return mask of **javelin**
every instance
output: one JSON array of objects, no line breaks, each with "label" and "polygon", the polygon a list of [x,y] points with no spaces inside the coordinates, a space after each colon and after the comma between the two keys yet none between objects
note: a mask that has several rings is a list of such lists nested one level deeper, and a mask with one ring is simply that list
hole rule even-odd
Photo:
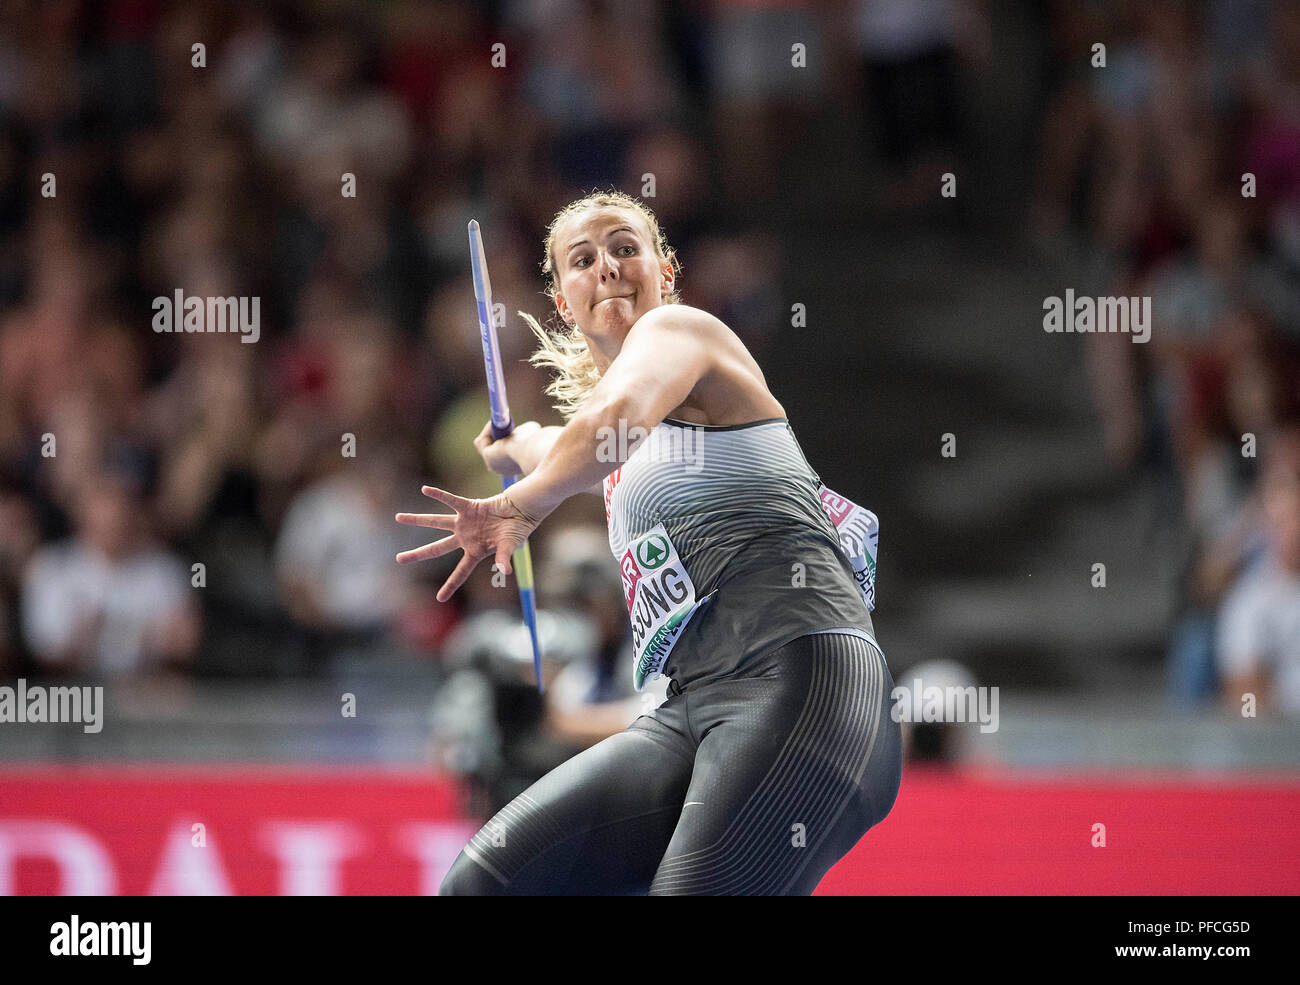
[{"label": "javelin", "polygon": [[[512,433],[514,426],[508,406],[498,338],[493,316],[491,290],[478,220],[471,220],[468,225],[471,265],[491,412],[491,434],[494,442]],[[512,563],[518,582],[524,619],[530,633],[535,673],[539,694],[544,691],[541,666],[541,655],[536,623],[536,609],[529,544],[526,540],[512,555]],[[519,476],[503,477],[503,492],[518,480]]]}]

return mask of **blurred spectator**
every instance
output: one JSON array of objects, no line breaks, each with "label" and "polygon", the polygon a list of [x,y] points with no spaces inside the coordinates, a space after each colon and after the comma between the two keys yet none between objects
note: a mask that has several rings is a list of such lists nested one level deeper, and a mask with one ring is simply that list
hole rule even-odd
[{"label": "blurred spectator", "polygon": [[958,171],[957,158],[962,142],[962,115],[959,103],[959,53],[977,62],[990,57],[988,27],[981,6],[964,0],[856,0],[853,30],[882,156],[888,168],[887,205],[900,210],[912,210],[925,201],[933,201],[943,173]]},{"label": "blurred spectator", "polygon": [[1151,349],[1156,425],[1166,434],[1183,484],[1183,502],[1187,522],[1198,535],[1229,510],[1242,494],[1232,468],[1240,431],[1228,430],[1227,387],[1229,365],[1247,358],[1251,333],[1269,326],[1240,316],[1242,306],[1265,310],[1278,294],[1265,263],[1248,248],[1244,233],[1241,202],[1224,196],[1210,201],[1195,219],[1195,253],[1175,256],[1154,271],[1146,288],[1139,291],[1151,295],[1153,318]]},{"label": "blurred spectator", "polygon": [[408,547],[409,536],[393,522],[398,496],[415,481],[406,479],[399,454],[389,446],[370,449],[361,444],[355,458],[340,458],[334,473],[307,486],[289,505],[275,548],[275,564],[282,600],[292,619],[315,639],[326,656],[359,646],[379,643],[393,630],[404,607],[410,602],[410,570],[394,563],[395,554]]},{"label": "blurred spectator", "polygon": [[523,0],[508,5],[504,26],[532,34],[521,87],[524,97],[549,128],[551,163],[561,181],[572,188],[590,185],[623,173],[633,136],[653,122],[669,119],[683,110],[680,83],[674,78],[663,39],[661,5],[645,0],[628,0],[614,4],[580,2],[540,3]]},{"label": "blurred spectator", "polygon": [[36,511],[29,499],[20,490],[0,484],[0,678],[17,676],[26,669],[25,654],[18,628],[21,622],[20,600],[23,573],[40,542],[40,532]]},{"label": "blurred spectator", "polygon": [[783,259],[780,242],[776,237],[759,233],[750,233],[742,236],[699,238],[692,256],[689,279],[684,268],[678,284],[687,303],[713,313],[733,329],[756,359],[761,359],[781,320],[780,273]]},{"label": "blurred spectator", "polygon": [[123,475],[106,471],[84,480],[75,499],[75,535],[71,539],[40,548],[30,562],[23,587],[23,625],[26,642],[43,670],[61,673],[136,674],[184,667],[193,656],[199,640],[200,617],[186,568],[180,558],[154,544],[142,514],[140,491]]},{"label": "blurred spectator", "polygon": [[1260,712],[1274,710],[1290,717],[1300,717],[1300,426],[1293,427],[1275,437],[1259,485],[1263,527],[1268,543],[1267,554],[1235,586],[1223,606],[1217,651],[1225,701],[1240,713],[1244,693],[1255,694]]},{"label": "blurred spectator", "polygon": [[832,39],[826,36],[824,18],[808,0],[772,0],[759,4],[736,0],[720,0],[710,5],[710,21],[704,49],[708,61],[710,109],[714,124],[713,146],[717,148],[722,192],[734,205],[746,207],[773,199],[782,162],[804,137],[819,100],[827,87],[826,70]]}]

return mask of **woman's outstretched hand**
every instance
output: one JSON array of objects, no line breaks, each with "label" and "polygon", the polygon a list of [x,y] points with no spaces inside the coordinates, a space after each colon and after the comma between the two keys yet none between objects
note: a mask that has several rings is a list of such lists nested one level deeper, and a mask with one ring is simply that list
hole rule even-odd
[{"label": "woman's outstretched hand", "polygon": [[527,539],[540,522],[524,515],[502,494],[486,499],[466,499],[430,486],[423,486],[422,493],[452,508],[455,513],[423,514],[398,513],[395,518],[398,523],[449,530],[451,536],[396,555],[398,563],[408,563],[435,558],[455,549],[463,549],[464,556],[436,596],[439,602],[446,602],[465,581],[483,558],[495,553],[495,563],[502,572],[511,573],[510,557]]}]

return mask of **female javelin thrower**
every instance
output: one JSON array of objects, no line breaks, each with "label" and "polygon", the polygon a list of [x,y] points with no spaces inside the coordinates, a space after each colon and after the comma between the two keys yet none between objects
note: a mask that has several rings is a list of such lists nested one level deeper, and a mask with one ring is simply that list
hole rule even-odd
[{"label": "female javelin thrower", "polygon": [[[526,475],[497,497],[469,500],[426,485],[422,490],[455,513],[396,515],[399,522],[452,531],[450,536],[396,556],[403,563],[465,552],[436,598],[446,602],[486,556],[508,573],[512,553],[566,497],[585,491],[602,495],[632,618],[637,688],[662,673],[671,679],[668,698],[660,707],[554,769],[500,811],[469,841],[442,883],[440,894],[810,894],[830,867],[892,809],[901,780],[900,725],[890,716],[891,675],[874,637],[869,609],[818,495],[819,483],[756,362],[735,334],[716,317],[680,303],[673,287],[679,266],[652,213],[635,198],[615,192],[593,194],[562,209],[548,229],[543,267],[554,304],[570,332],[553,337],[528,319],[543,346],[532,359],[560,370],[548,388],[568,422],[562,427],[523,426],[496,443],[484,432],[475,443],[494,472]],[[644,436],[622,464],[601,451],[617,435]],[[656,445],[684,446],[687,437],[700,439],[691,457],[647,454]]]}]

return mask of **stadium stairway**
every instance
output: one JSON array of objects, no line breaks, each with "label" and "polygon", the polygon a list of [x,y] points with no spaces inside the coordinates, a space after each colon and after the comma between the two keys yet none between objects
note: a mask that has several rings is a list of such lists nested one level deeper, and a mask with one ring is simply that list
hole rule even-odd
[{"label": "stadium stairway", "polygon": [[[797,301],[807,305],[807,326],[779,328],[763,365],[766,376],[790,415],[805,451],[827,484],[874,510],[882,517],[876,629],[896,676],[921,661],[947,658],[968,665],[979,683],[1036,690],[1151,694],[1162,687],[1164,641],[1174,610],[1182,545],[1167,494],[1147,479],[1116,474],[1105,464],[1084,361],[1084,337],[1043,331],[1043,299],[1073,287],[1078,294],[1104,294],[1104,275],[1085,251],[1062,242],[1049,251],[1031,244],[1023,231],[1026,208],[997,153],[977,155],[956,200],[935,199],[920,215],[892,215],[869,190],[882,184],[852,138],[853,129],[829,119],[784,162],[790,193],[764,213],[782,242],[784,313]],[[1093,587],[1095,563],[1106,565],[1106,587]],[[942,455],[945,434],[955,437],[955,456]]]}]

